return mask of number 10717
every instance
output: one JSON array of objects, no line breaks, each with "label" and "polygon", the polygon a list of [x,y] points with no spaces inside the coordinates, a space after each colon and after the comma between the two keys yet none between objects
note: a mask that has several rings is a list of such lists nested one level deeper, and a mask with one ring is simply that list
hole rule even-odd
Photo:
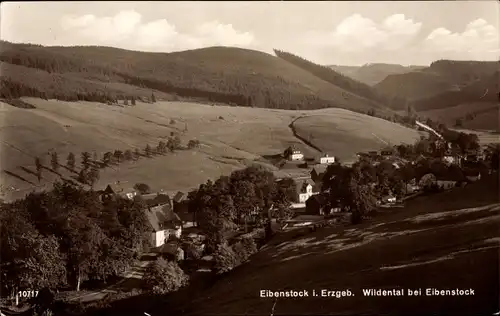
[{"label": "number 10717", "polygon": [[27,298],[32,298],[37,296],[39,291],[31,290],[33,291],[19,291],[18,294],[20,297]]}]

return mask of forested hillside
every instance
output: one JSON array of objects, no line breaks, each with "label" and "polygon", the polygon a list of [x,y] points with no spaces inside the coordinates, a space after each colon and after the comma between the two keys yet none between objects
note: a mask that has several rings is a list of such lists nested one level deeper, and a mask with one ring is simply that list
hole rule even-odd
[{"label": "forested hillside", "polygon": [[457,90],[445,91],[439,94],[427,98],[423,98],[413,101],[413,108],[418,111],[425,111],[435,109],[452,107],[462,103],[479,101],[484,102],[499,102],[499,94],[500,72],[498,71],[492,75],[486,76]]},{"label": "forested hillside", "polygon": [[357,81],[334,70],[327,66],[316,64],[303,58],[284,51],[275,50],[275,54],[279,57],[299,67],[332,84],[346,90],[371,100],[375,100],[380,103],[395,108],[406,108],[406,101],[404,98],[396,97],[389,97],[377,91],[368,85],[364,83]]},{"label": "forested hillside", "polygon": [[[390,75],[375,86],[377,90],[385,94],[397,97],[404,97],[411,101],[414,108],[418,111],[455,106],[462,103],[479,101],[484,102],[496,102],[495,98],[498,94],[498,75],[494,74],[500,70],[498,62],[437,60],[439,61],[434,62],[427,68],[407,73]],[[489,91],[485,98],[483,95],[489,87]]]},{"label": "forested hillside", "polygon": [[339,107],[365,113],[376,108],[378,113],[385,111],[390,118],[391,114],[374,96],[359,89],[353,89],[341,82],[338,86],[322,79],[282,59],[260,52],[243,49],[224,47],[213,47],[173,53],[146,53],[106,47],[50,47],[2,42],[0,52],[2,88],[0,98],[14,98],[22,96],[32,96],[44,98],[53,98],[71,101],[82,100],[110,102],[126,98],[155,96],[165,99],[187,98],[243,106],[286,109],[314,109],[330,107]]}]

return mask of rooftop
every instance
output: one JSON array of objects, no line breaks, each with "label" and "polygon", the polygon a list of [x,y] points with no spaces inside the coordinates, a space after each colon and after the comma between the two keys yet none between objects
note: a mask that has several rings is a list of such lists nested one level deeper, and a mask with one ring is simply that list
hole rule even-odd
[{"label": "rooftop", "polygon": [[151,227],[155,232],[163,229],[170,228],[174,228],[173,226],[182,224],[178,215],[171,210],[169,205],[161,205],[159,206],[149,208],[145,208],[143,211],[145,214]]}]

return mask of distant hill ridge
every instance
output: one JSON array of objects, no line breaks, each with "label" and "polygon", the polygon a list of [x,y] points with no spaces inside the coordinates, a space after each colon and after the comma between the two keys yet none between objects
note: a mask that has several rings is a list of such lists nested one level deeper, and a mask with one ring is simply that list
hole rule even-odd
[{"label": "distant hill ridge", "polygon": [[[261,52],[246,49],[227,47],[213,47],[170,53],[148,53],[108,47],[88,46],[62,47],[48,47],[26,44],[15,44],[2,41],[0,47],[1,86],[0,97],[7,98],[23,96],[32,96],[44,98],[54,98],[69,101],[83,100],[104,102],[133,97],[149,97],[152,92],[164,99],[172,99],[187,98],[234,105],[298,110],[337,107],[364,113],[376,109],[391,117],[392,113],[375,95],[371,95],[362,89],[353,89],[341,83],[335,84],[295,65],[284,59]],[[349,78],[353,85],[359,84]]]},{"label": "distant hill ridge", "polygon": [[405,66],[397,64],[379,63],[368,63],[361,66],[353,66],[331,65],[327,66],[343,74],[363,83],[373,86],[385,79],[388,75],[405,73],[418,70],[425,68],[425,66],[421,66],[413,65]]},{"label": "distant hill ridge", "polygon": [[[390,75],[374,86],[378,90],[388,95],[403,97],[413,101],[413,106],[417,111],[437,108],[455,106],[463,102],[478,101],[481,94],[476,97],[477,93],[470,94],[470,90],[480,90],[483,92],[492,85],[488,82],[495,79],[495,73],[500,70],[500,66],[498,62],[492,61],[465,61],[439,60],[432,63],[429,67],[415,71],[404,73]],[[438,102],[432,99],[441,100]],[[464,89],[466,91],[458,93]],[[490,99],[486,100],[482,101],[491,101]]]},{"label": "distant hill ridge", "polygon": [[404,108],[406,105],[406,100],[403,98],[389,96],[375,89],[364,83],[360,82],[338,72],[327,66],[316,64],[303,58],[290,53],[278,50],[274,50],[277,56],[299,67],[308,71],[318,77],[330,83],[371,100],[375,100],[382,104],[396,108]]}]

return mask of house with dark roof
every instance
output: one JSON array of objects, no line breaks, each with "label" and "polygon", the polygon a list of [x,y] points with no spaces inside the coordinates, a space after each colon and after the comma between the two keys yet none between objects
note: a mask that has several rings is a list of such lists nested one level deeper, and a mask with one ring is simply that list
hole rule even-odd
[{"label": "house with dark roof", "polygon": [[184,193],[180,191],[178,191],[173,198],[173,200],[175,203],[179,203],[183,201],[186,197],[185,193]]},{"label": "house with dark roof", "polygon": [[121,197],[129,199],[133,199],[137,194],[137,192],[132,188],[128,188],[126,189],[122,187],[117,183],[115,184],[108,184],[104,190],[98,190],[97,192],[100,196],[102,202],[106,202],[107,201],[116,199],[117,197]]},{"label": "house with dark roof", "polygon": [[170,206],[170,209],[174,209],[172,207],[172,201],[168,195],[167,194],[157,193],[151,193],[153,194],[149,194],[141,195],[141,198],[145,201],[147,206],[150,207],[154,207],[162,205],[165,206]]},{"label": "house with dark roof", "polygon": [[317,194],[310,197],[309,197],[305,203],[306,205],[306,214],[311,215],[326,215],[330,213],[331,209],[331,205],[328,196],[324,194]]},{"label": "house with dark roof", "polygon": [[310,174],[311,175],[311,179],[316,183],[318,183],[322,182],[324,174],[325,174],[328,167],[328,165],[323,164],[319,164],[315,166],[314,165],[313,169]]},{"label": "house with dark roof", "polygon": [[309,197],[320,192],[318,185],[313,181],[310,179],[306,179],[304,180],[300,180],[296,181],[298,198],[298,202],[301,203],[305,203]]},{"label": "house with dark roof", "polygon": [[330,164],[335,163],[336,159],[334,156],[329,156],[329,154],[324,154],[324,156],[320,157],[320,164],[326,164],[326,165]]},{"label": "house with dark roof", "polygon": [[466,178],[462,171],[458,170],[456,172],[452,172],[448,171],[440,173],[434,173],[434,174],[436,181],[436,185],[441,189],[449,189],[457,186],[462,183],[465,183],[466,179]]},{"label": "house with dark roof", "polygon": [[155,248],[160,247],[170,239],[180,238],[182,231],[182,222],[178,215],[171,210],[170,205],[166,204],[167,205],[161,205],[154,207],[145,208],[143,211],[149,223],[151,235],[151,246]]}]

